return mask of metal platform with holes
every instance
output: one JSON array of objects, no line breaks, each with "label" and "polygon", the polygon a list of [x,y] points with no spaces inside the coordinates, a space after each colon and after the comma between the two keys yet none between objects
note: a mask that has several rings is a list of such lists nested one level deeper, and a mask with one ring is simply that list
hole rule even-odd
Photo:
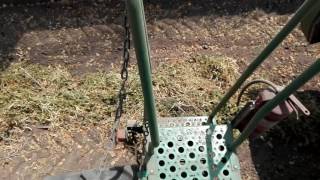
[{"label": "metal platform with holes", "polygon": [[203,125],[207,121],[207,117],[180,117],[176,118],[162,118],[158,120],[159,125],[160,145],[155,149],[153,154],[147,164],[148,179],[168,179],[173,180],[184,179],[192,180],[221,179],[241,179],[239,162],[236,154],[227,150],[226,145],[227,144],[232,142],[232,132],[227,125],[218,125],[214,122],[211,127],[208,125]]}]

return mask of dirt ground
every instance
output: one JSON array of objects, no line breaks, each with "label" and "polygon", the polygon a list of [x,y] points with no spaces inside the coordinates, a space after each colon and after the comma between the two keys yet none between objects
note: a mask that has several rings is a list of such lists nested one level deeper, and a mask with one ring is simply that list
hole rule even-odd
[{"label": "dirt ground", "polygon": [[[14,61],[24,61],[46,65],[60,64],[66,67],[76,76],[80,76],[85,73],[114,68],[121,62],[123,33],[122,25],[123,3],[116,1],[82,1],[65,5],[59,3],[12,7],[2,7],[0,11],[0,61],[3,71]],[[202,54],[223,55],[236,59],[242,71],[281,28],[303,1],[297,0],[280,1],[236,0],[219,0],[211,1],[207,0],[189,1],[176,0],[172,1],[158,1],[150,0],[145,6],[153,66],[155,70],[159,62],[185,61],[196,55]],[[89,169],[104,165],[122,164],[133,161],[121,148],[116,152],[107,151],[105,147],[108,136],[106,126],[102,123],[92,127],[80,127],[76,124],[56,132],[48,131],[41,127],[34,126],[21,130],[17,133],[21,138],[17,141],[1,142],[0,159],[0,179],[42,179],[44,176],[83,169]],[[239,155],[241,162],[243,179],[320,179],[319,155],[315,144],[306,144],[303,138],[294,136],[289,140],[279,135],[282,130],[276,129],[264,139],[259,139],[243,145],[239,150]],[[285,85],[316,59],[320,57],[320,44],[308,45],[301,31],[296,29],[262,66],[255,75],[271,80],[281,85]],[[320,88],[320,77],[318,76],[308,83],[303,89],[318,92]],[[132,63],[135,63],[134,53],[131,53]],[[315,93],[315,97],[319,98],[319,93]]]}]

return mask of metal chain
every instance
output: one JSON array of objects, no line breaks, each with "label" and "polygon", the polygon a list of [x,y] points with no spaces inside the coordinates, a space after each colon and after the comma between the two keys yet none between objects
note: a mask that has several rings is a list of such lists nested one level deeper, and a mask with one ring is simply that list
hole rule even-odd
[{"label": "metal chain", "polygon": [[144,162],[147,155],[147,146],[146,148],[147,142],[147,138],[149,135],[149,125],[146,120],[144,123],[144,129],[145,127],[143,134],[143,145],[142,154],[143,154],[141,159],[142,163],[140,166],[140,170],[144,170],[141,168],[143,168]]},{"label": "metal chain", "polygon": [[130,56],[129,52],[130,48],[130,33],[128,19],[126,6],[125,5],[124,18],[124,22],[123,27],[125,31],[124,35],[123,52],[123,62],[121,72],[121,78],[122,80],[120,89],[118,95],[118,99],[117,106],[115,114],[115,118],[114,123],[111,134],[111,147],[114,147],[116,143],[116,134],[120,124],[120,120],[123,112],[123,105],[126,98],[127,93],[126,92],[126,86],[128,78],[128,68]]},{"label": "metal chain", "polygon": [[137,163],[139,167],[139,170],[142,171],[143,171],[144,166],[144,162],[147,155],[146,153],[147,147],[146,148],[147,142],[147,137],[149,136],[149,132],[148,128],[149,130],[148,124],[146,120],[144,120],[143,129],[143,138],[142,142],[141,153],[138,153],[137,158]]},{"label": "metal chain", "polygon": [[[123,61],[121,73],[121,78],[122,80],[120,89],[118,95],[118,100],[114,123],[111,134],[111,147],[114,147],[116,144],[116,134],[120,124],[120,120],[123,112],[123,107],[124,101],[126,98],[126,86],[128,78],[128,68],[130,56],[129,52],[130,48],[130,30],[129,28],[127,8],[125,6],[124,18],[124,22],[123,26],[125,30],[125,33],[123,47]],[[143,127],[143,134],[142,147],[138,146],[136,146],[137,155],[137,163],[139,167],[140,170],[143,170],[144,166],[144,162],[147,155],[146,154],[147,137],[149,136],[149,129],[148,125],[147,120],[144,120]],[[141,150],[139,153],[139,148],[141,148]]]}]

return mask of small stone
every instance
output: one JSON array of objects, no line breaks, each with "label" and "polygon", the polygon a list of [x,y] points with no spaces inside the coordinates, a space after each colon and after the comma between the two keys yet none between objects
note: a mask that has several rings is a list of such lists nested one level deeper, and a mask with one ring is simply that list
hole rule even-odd
[{"label": "small stone", "polygon": [[272,141],[268,141],[267,144],[272,150],[274,147],[272,143],[270,142]]},{"label": "small stone", "polygon": [[289,165],[294,165],[296,163],[293,161],[289,161]]},{"label": "small stone", "polygon": [[208,45],[203,45],[202,48],[204,49],[208,49],[209,48]]},{"label": "small stone", "polygon": [[263,141],[267,141],[266,140],[264,136],[259,136],[258,138]]}]

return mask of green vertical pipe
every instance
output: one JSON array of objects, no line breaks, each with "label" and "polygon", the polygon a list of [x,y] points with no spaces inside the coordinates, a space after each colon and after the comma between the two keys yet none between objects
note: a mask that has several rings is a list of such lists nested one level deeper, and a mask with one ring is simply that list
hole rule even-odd
[{"label": "green vertical pipe", "polygon": [[297,11],[295,14],[289,21],[282,29],[272,40],[266,47],[259,55],[248,67],[242,74],[240,77],[218,104],[213,110],[209,117],[208,122],[208,123],[212,123],[212,121],[214,117],[221,108],[225,106],[225,105],[231,97],[232,97],[245,81],[256,69],[272,52],[286,37],[297,25],[301,20],[313,7],[317,7],[315,3],[320,3],[320,1],[318,0],[308,0],[304,2],[304,3]]},{"label": "green vertical pipe", "polygon": [[156,116],[156,111],[154,98],[152,86],[152,82],[150,60],[150,56],[149,45],[147,35],[146,25],[144,13],[144,9],[142,0],[127,0],[127,5],[129,18],[129,22],[131,27],[132,35],[137,59],[140,78],[143,94],[146,119],[148,120],[148,125],[149,127],[152,144],[153,147],[157,147],[159,144],[159,137],[158,126]]},{"label": "green vertical pipe", "polygon": [[279,104],[285,100],[300,87],[318,73],[320,72],[320,59],[317,59],[315,63],[313,64],[284,89],[280,92],[271,100],[262,107],[252,118],[247,126],[238,138],[232,144],[230,149],[234,150],[251,134],[260,122],[267,114]]}]

